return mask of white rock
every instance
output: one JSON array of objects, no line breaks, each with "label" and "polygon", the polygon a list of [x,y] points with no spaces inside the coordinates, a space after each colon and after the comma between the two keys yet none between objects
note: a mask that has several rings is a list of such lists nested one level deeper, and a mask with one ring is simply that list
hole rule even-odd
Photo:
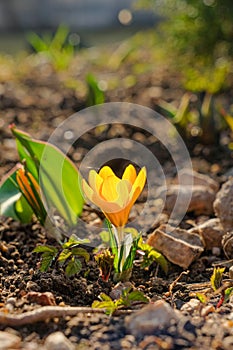
[{"label": "white rock", "polygon": [[177,321],[179,317],[179,312],[172,309],[170,305],[162,300],[160,300],[154,303],[151,303],[129,316],[125,320],[125,325],[128,331],[135,336],[142,336],[148,334],[152,334],[159,328],[166,328],[171,324],[171,320]]},{"label": "white rock", "polygon": [[197,299],[193,299],[195,298],[191,299],[183,305],[182,306],[180,310],[183,311],[187,312],[187,313],[191,314],[196,310],[200,308],[201,302]]},{"label": "white rock", "polygon": [[20,349],[21,343],[21,339],[17,335],[9,333],[9,332],[0,331],[0,349],[3,350],[11,350]]},{"label": "white rock", "polygon": [[62,332],[54,332],[47,337],[44,344],[46,349],[49,350],[75,350],[75,346],[68,340]]}]

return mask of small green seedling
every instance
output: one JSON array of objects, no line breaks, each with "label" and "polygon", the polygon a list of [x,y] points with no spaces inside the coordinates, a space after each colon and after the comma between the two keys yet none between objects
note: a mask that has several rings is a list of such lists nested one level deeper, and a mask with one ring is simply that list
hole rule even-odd
[{"label": "small green seedling", "polygon": [[133,264],[137,253],[138,254],[144,257],[141,264],[141,268],[148,268],[151,264],[155,262],[160,265],[166,275],[168,271],[168,263],[162,254],[157,251],[151,246],[147,244],[143,243],[143,241],[140,233],[134,228],[127,227],[125,230],[126,235],[125,238],[125,244],[121,246],[120,251],[120,255],[118,250],[117,243],[112,227],[108,221],[106,220],[108,231],[102,231],[100,234],[104,245],[110,245],[110,250],[107,248],[101,250],[101,252],[96,254],[96,260],[100,270],[100,274],[103,280],[108,280],[110,273],[113,267],[114,273],[114,280],[119,281],[128,280],[132,272]]},{"label": "small green seedling", "polygon": [[212,275],[210,279],[211,286],[212,288],[215,292],[220,288],[222,284],[222,280],[223,274],[225,270],[225,268],[215,267]]},{"label": "small green seedling", "polygon": [[100,87],[98,81],[95,77],[94,75],[89,73],[86,77],[86,81],[88,89],[87,100],[87,107],[95,105],[104,103],[105,101],[105,96],[103,91]]},{"label": "small green seedling", "polygon": [[31,45],[37,53],[42,53],[48,57],[53,66],[57,70],[65,70],[69,65],[74,55],[74,46],[70,44],[67,39],[69,34],[69,30],[65,25],[60,25],[57,30],[53,37],[46,35],[43,37],[41,37],[35,33],[30,33],[28,36],[28,40]]},{"label": "small green seedling", "polygon": [[52,246],[47,245],[39,245],[32,251],[34,252],[43,254],[41,256],[40,271],[45,272],[49,269],[56,260],[60,266],[65,268],[65,274],[69,277],[79,273],[82,268],[82,263],[80,257],[84,258],[86,264],[89,260],[90,256],[86,249],[80,247],[80,244],[86,244],[90,242],[88,239],[80,240],[77,236],[72,234],[68,241],[62,244],[60,250]]},{"label": "small green seedling", "polygon": [[112,270],[114,262],[114,255],[112,254],[111,253],[109,249],[105,249],[99,252],[95,255],[95,259],[99,268],[100,272],[100,275],[103,281],[107,282],[110,276],[110,274]]},{"label": "small green seedling", "polygon": [[106,293],[101,293],[99,297],[100,301],[97,300],[92,303],[92,308],[98,308],[105,309],[106,314],[111,316],[115,311],[124,308],[132,308],[135,304],[142,303],[149,303],[149,298],[147,297],[141,292],[137,290],[132,290],[132,288],[131,287],[123,288],[121,296],[119,299],[114,300],[110,297],[105,294]]},{"label": "small green seedling", "polygon": [[155,262],[160,265],[165,274],[169,273],[168,272],[168,263],[164,256],[153,248],[153,247],[148,244],[144,243],[143,242],[142,238],[141,236],[138,242],[138,250],[137,252],[143,256],[143,260],[141,264],[141,268],[148,268],[151,264]]}]

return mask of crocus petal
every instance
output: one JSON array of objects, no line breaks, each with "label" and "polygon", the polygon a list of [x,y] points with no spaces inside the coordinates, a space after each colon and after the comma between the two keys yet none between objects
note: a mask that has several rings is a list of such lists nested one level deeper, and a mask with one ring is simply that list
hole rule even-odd
[{"label": "crocus petal", "polygon": [[88,200],[100,208],[103,212],[108,211],[111,213],[117,212],[122,209],[120,207],[117,203],[113,202],[105,201],[98,193],[94,192],[92,188],[87,184],[86,180],[83,179],[82,182],[82,188],[84,193]]},{"label": "crocus petal", "polygon": [[136,171],[133,165],[131,164],[127,166],[123,174],[122,179],[124,180],[128,180],[133,186],[133,184],[135,181],[137,176]]},{"label": "crocus petal", "polygon": [[94,193],[92,198],[92,202],[97,206],[104,212],[113,213],[119,212],[121,209],[121,208],[118,204],[114,202],[110,202],[106,201],[99,196],[98,194]]},{"label": "crocus petal", "polygon": [[87,184],[86,180],[83,179],[82,181],[82,185],[83,191],[88,200],[92,202],[93,201],[92,197],[93,199],[94,192],[92,188]]},{"label": "crocus petal", "polygon": [[119,179],[114,173],[110,167],[106,166],[104,166],[104,167],[100,169],[99,173],[99,177],[100,176],[105,180],[107,177],[112,176],[117,177],[115,178]]},{"label": "crocus petal", "polygon": [[116,203],[119,204],[119,205],[122,209],[128,204],[129,200],[129,194],[132,188],[132,186],[128,180],[120,180],[120,181],[117,185],[116,190],[118,194],[118,198],[116,199]]},{"label": "crocus petal", "polygon": [[141,191],[142,191],[145,185],[146,179],[146,169],[147,168],[143,167],[138,174],[138,175],[134,183],[132,188],[132,192],[134,192],[135,191],[137,187],[139,187]]},{"label": "crocus petal", "polygon": [[120,219],[118,213],[114,214],[115,213],[111,213],[103,212],[106,217],[115,227],[119,227],[120,225],[121,220]]},{"label": "crocus petal", "polygon": [[128,216],[125,214],[125,210],[124,209],[114,213],[104,212],[104,214],[111,223],[116,227],[124,227],[128,220]]},{"label": "crocus petal", "polygon": [[124,209],[124,212],[126,220],[125,222],[129,221],[128,220],[129,214],[132,207],[136,201],[139,196],[141,192],[140,188],[138,186],[135,191],[134,191],[130,200],[128,204]]},{"label": "crocus petal", "polygon": [[101,176],[94,170],[91,170],[89,173],[89,177],[88,179],[90,187],[96,192],[99,193],[100,191],[101,185],[102,187],[103,180]]},{"label": "crocus petal", "polygon": [[114,175],[110,175],[103,180],[103,182],[100,194],[102,198],[106,200],[106,201],[113,202],[117,200],[118,198],[117,188],[117,184],[121,181],[119,178]]}]

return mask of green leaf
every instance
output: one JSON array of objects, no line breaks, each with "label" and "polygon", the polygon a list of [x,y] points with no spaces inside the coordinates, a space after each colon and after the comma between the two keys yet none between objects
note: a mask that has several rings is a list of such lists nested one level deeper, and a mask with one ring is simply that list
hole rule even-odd
[{"label": "green leaf", "polygon": [[22,161],[26,160],[27,169],[29,170],[39,183],[46,203],[45,207],[51,208],[55,208],[70,226],[76,225],[78,216],[81,214],[84,200],[83,199],[80,187],[81,178],[79,173],[75,166],[59,149],[52,145],[45,142],[35,140],[29,135],[19,130],[12,126],[11,130],[14,136],[16,137],[18,150],[21,162]]},{"label": "green leaf", "polygon": [[64,263],[72,254],[72,252],[70,250],[66,249],[64,249],[60,254],[58,258],[58,261],[60,265],[64,264]]},{"label": "green leaf", "polygon": [[88,87],[87,106],[90,106],[104,103],[105,99],[104,93],[99,87],[98,82],[94,76],[92,74],[88,74],[86,77],[86,80]]},{"label": "green leaf", "polygon": [[102,301],[112,301],[111,297],[110,297],[104,293],[102,293],[104,292],[100,293],[99,297],[101,300]]},{"label": "green leaf", "polygon": [[160,253],[154,249],[148,254],[148,259],[153,258],[153,261],[156,261],[161,267],[165,273],[166,275],[168,272],[168,263],[164,256]]},{"label": "green leaf", "polygon": [[45,41],[39,37],[36,33],[32,32],[27,35],[27,39],[28,41],[37,53],[40,52],[47,51],[48,49],[48,47]]},{"label": "green leaf", "polygon": [[122,271],[128,270],[128,269],[132,268],[136,253],[138,246],[138,242],[140,238],[140,236],[139,236],[135,239],[134,239],[131,247],[130,252],[126,259],[122,269]]},{"label": "green leaf", "polygon": [[72,258],[68,263],[65,270],[66,275],[69,277],[73,276],[75,274],[80,272],[82,267],[82,265],[79,259],[72,257]]},{"label": "green leaf", "polygon": [[118,271],[118,262],[119,264],[118,257],[118,252],[117,243],[112,229],[112,225],[109,220],[106,219],[105,221],[107,225],[109,233],[110,242],[110,246],[112,251],[112,253],[114,256],[114,268],[117,273]]},{"label": "green leaf", "polygon": [[122,244],[120,247],[119,257],[117,257],[118,263],[117,268],[115,268],[115,272],[118,273],[122,272],[121,269],[121,263],[123,256],[125,248],[126,247]]},{"label": "green leaf", "polygon": [[148,253],[154,248],[148,244],[144,243],[142,237],[140,237],[138,243],[138,249],[140,249],[145,252]]},{"label": "green leaf", "polygon": [[46,272],[51,265],[56,255],[57,254],[54,254],[50,252],[46,252],[42,254],[41,260],[40,271],[45,272]]},{"label": "green leaf", "polygon": [[52,246],[44,245],[38,245],[38,246],[34,248],[33,252],[40,253],[42,253],[41,260],[40,271],[45,272],[47,271],[56,257],[58,252],[58,249]]},{"label": "green leaf", "polygon": [[102,301],[95,301],[92,303],[92,307],[95,308],[101,308],[105,309],[106,313],[107,314],[112,316],[113,312],[122,307],[130,307],[135,302],[139,302],[148,303],[149,299],[145,296],[144,296],[142,292],[136,290],[131,292],[130,293],[131,288],[125,288],[122,290],[122,294],[120,298],[116,300],[112,300],[109,296],[104,293],[100,293],[99,297]]},{"label": "green leaf", "polygon": [[82,256],[85,260],[86,264],[88,262],[90,258],[90,254],[88,253],[86,249],[78,247],[74,247],[76,248],[72,248],[71,253],[72,251],[72,255],[78,256]]},{"label": "green leaf", "polygon": [[50,49],[54,49],[57,51],[61,51],[65,44],[66,44],[66,40],[68,36],[69,32],[69,30],[66,26],[62,25],[60,25],[57,29],[55,34],[52,40],[50,45]]},{"label": "green leaf", "polygon": [[92,308],[96,308],[105,309],[105,313],[110,316],[112,315],[117,308],[116,302],[115,304],[114,301],[110,300],[112,301],[99,301],[95,300],[92,304]]},{"label": "green leaf", "polygon": [[144,243],[143,242],[142,238],[141,236],[138,242],[138,249],[142,250],[145,253],[143,262],[141,266],[143,268],[150,266],[155,260],[161,267],[166,274],[168,273],[168,263],[164,256],[153,248],[153,247],[148,244]]},{"label": "green leaf", "polygon": [[98,308],[105,309],[105,313],[108,315],[112,315],[114,311],[118,308],[117,301],[113,301],[109,296],[102,292],[101,294],[100,292],[99,298],[102,300],[100,301],[97,300],[92,303],[92,308]]},{"label": "green leaf", "polygon": [[135,290],[131,292],[128,295],[128,300],[132,302],[140,302],[147,303],[149,302],[149,298],[144,295],[141,291]]},{"label": "green leaf", "polygon": [[212,275],[210,279],[211,285],[214,291],[215,291],[221,287],[222,279],[223,274],[225,270],[225,268],[223,268],[217,267],[216,269],[215,267]]},{"label": "green leaf", "polygon": [[75,234],[72,234],[67,242],[66,242],[62,244],[62,248],[71,248],[77,246],[81,244],[85,244],[90,243],[90,240],[88,239],[82,239],[78,238]]},{"label": "green leaf", "polygon": [[208,299],[206,295],[202,293],[196,293],[196,297],[198,298],[200,302],[204,304],[207,303]]},{"label": "green leaf", "polygon": [[16,201],[15,206],[15,211],[21,223],[27,223],[31,222],[33,214],[33,210],[32,209],[23,195],[21,195],[21,197]]},{"label": "green leaf", "polygon": [[31,221],[33,215],[33,211],[27,202],[18,188],[16,181],[16,172],[18,169],[17,165],[3,179],[0,184],[0,214],[8,217],[12,217],[13,219],[21,221],[23,223],[27,223]]},{"label": "green leaf", "polygon": [[233,293],[233,287],[230,287],[226,289],[224,293],[224,303],[228,302],[230,298],[230,297]]},{"label": "green leaf", "polygon": [[232,132],[233,130],[233,116],[229,114],[223,114],[223,116],[225,119],[227,123],[231,130]]}]

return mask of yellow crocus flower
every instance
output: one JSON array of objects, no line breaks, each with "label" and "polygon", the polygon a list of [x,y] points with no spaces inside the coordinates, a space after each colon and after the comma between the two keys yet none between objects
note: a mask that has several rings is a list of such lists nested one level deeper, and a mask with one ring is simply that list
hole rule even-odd
[{"label": "yellow crocus flower", "polygon": [[107,219],[116,227],[124,227],[127,222],[131,208],[143,190],[146,180],[146,170],[144,166],[137,175],[136,171],[133,165],[129,164],[124,171],[122,178],[116,176],[110,167],[104,166],[98,173],[94,170],[89,171],[88,185],[84,179],[82,183],[84,192],[87,198],[102,210]]}]

